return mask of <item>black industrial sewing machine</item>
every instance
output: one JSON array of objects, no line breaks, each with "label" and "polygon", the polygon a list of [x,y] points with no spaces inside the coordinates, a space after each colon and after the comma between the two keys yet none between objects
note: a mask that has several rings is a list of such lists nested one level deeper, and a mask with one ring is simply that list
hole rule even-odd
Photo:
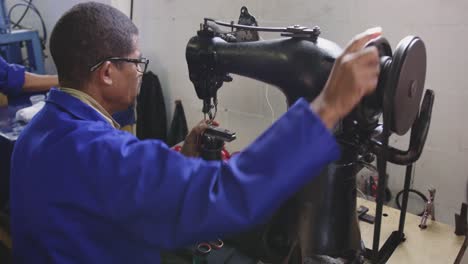
[{"label": "black industrial sewing machine", "polygon": [[[412,167],[421,155],[428,133],[434,99],[434,91],[426,90],[423,97],[426,70],[426,52],[424,43],[419,37],[409,36],[400,41],[393,53],[389,43],[384,37],[367,44],[376,46],[379,50],[381,71],[376,92],[368,96],[346,117],[335,128],[334,133],[342,149],[342,156],[338,161],[331,164],[307,186],[282,206],[267,224],[237,237],[225,239],[246,254],[267,263],[362,263],[365,257],[375,263],[385,263],[400,242],[404,241],[404,225]],[[197,95],[203,102],[203,113],[213,120],[217,109],[217,91],[225,82],[232,81],[231,73],[247,77],[273,85],[283,92],[290,107],[300,96],[312,101],[322,90],[336,58],[342,53],[341,48],[331,41],[319,37],[320,27],[308,28],[300,26],[282,27],[258,27],[257,22],[244,6],[238,23],[228,23],[205,18],[197,35],[188,42],[186,53],[190,79],[194,85]],[[377,204],[373,245],[371,249],[366,249],[362,242],[356,212],[356,173],[376,158],[378,175],[386,175],[386,166],[389,162],[407,167],[399,229],[392,234],[380,250],[379,243],[384,192],[387,184],[386,177],[380,177],[378,183]],[[203,157],[207,159],[219,159],[218,153],[224,143],[235,139],[235,134],[221,129],[212,129],[205,132]],[[409,150],[401,150],[389,145],[390,134],[404,135],[411,129]],[[260,31],[279,32],[283,38],[269,40],[258,40]]]}]

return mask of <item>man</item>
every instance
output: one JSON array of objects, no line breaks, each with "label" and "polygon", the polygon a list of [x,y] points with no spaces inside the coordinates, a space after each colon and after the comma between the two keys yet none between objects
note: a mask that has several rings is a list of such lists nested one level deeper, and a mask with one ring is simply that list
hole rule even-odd
[{"label": "man", "polygon": [[56,75],[40,75],[32,73],[26,72],[24,67],[20,65],[12,64],[7,63],[0,55],[0,92],[6,95],[10,96],[14,96],[19,95],[22,91],[27,92],[36,92],[47,91],[52,87],[58,85],[58,79]]},{"label": "man", "polygon": [[[117,130],[110,114],[126,108],[135,100],[142,74],[148,61],[140,57],[137,28],[123,13],[109,6],[92,2],[77,5],[62,16],[54,28],[50,42],[51,53],[57,67],[61,89],[51,91],[47,104],[23,132],[17,142],[12,159],[11,202],[13,249],[14,260],[18,263],[159,263],[159,250],[175,248],[241,231],[264,221],[288,198],[308,182],[328,163],[338,158],[339,149],[329,130],[359,102],[362,96],[375,90],[379,71],[379,59],[375,48],[362,48],[367,42],[381,33],[365,33],[356,37],[337,61],[322,94],[311,104],[301,98],[269,129],[247,148],[226,163],[190,158],[170,150],[164,143],[156,140],[140,141],[131,134]],[[188,134],[182,152],[189,156],[198,156],[196,138],[206,126],[202,123]]]}]

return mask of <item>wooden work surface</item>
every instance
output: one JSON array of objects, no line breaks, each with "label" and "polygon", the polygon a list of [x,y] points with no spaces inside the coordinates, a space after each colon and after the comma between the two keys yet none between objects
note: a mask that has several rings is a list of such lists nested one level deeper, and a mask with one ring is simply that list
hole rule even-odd
[{"label": "wooden work surface", "polygon": [[[387,263],[454,263],[457,256],[464,241],[465,236],[456,236],[454,233],[454,227],[435,221],[435,222],[428,220],[426,229],[422,230],[418,227],[421,218],[413,214],[407,213],[404,230],[406,241],[400,244]],[[381,233],[379,246],[381,247],[392,232],[398,230],[400,211],[390,207],[384,206],[383,210],[388,216],[382,216],[382,222]],[[361,236],[367,248],[372,248],[372,243],[374,228],[375,225],[360,221]],[[375,215],[375,202],[365,200],[358,197],[357,206],[363,205],[369,208],[368,214]],[[465,253],[463,261],[468,258]]]}]

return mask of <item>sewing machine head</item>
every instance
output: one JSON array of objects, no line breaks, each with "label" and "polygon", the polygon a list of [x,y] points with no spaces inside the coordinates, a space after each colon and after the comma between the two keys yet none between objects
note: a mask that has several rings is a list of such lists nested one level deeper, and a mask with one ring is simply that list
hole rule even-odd
[{"label": "sewing machine head", "polygon": [[[249,77],[276,86],[285,94],[289,106],[299,98],[304,97],[311,101],[320,93],[327,79],[335,60],[342,52],[341,48],[333,42],[319,37],[320,30],[317,26],[311,29],[305,27],[297,26],[282,28],[262,28],[254,26],[239,25],[220,22],[206,18],[197,35],[190,40],[187,46],[186,53],[190,79],[194,85],[198,97],[203,100],[203,112],[213,118],[217,103],[217,90],[226,82],[232,81],[231,73]],[[354,120],[363,128],[373,127],[377,123],[378,119],[384,108],[384,97],[389,100],[387,108],[392,108],[394,117],[391,128],[392,132],[402,135],[408,131],[416,118],[424,88],[426,61],[425,45],[419,37],[410,36],[402,40],[398,45],[394,55],[387,40],[383,38],[378,39],[367,45],[374,45],[379,49],[381,60],[381,72],[377,90],[374,94],[365,98],[352,114]],[[257,38],[236,38],[235,32],[244,32],[249,30],[255,33],[262,30],[280,32],[284,38],[269,40],[254,40]],[[220,25],[239,29],[231,33],[220,30]],[[250,15],[245,7],[241,11],[241,16]]]}]

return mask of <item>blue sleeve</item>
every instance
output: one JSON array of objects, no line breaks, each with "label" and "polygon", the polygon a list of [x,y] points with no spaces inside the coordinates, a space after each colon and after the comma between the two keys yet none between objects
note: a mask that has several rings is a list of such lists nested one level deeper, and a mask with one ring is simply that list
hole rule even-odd
[{"label": "blue sleeve", "polygon": [[175,248],[205,239],[211,239],[228,234],[242,231],[266,220],[287,199],[315,177],[326,165],[339,157],[339,148],[334,138],[324,126],[319,118],[311,111],[308,103],[301,99],[251,145],[227,162],[209,161],[186,157],[169,149],[165,144],[154,140],[139,141],[129,135],[122,144],[122,132],[118,131],[120,136],[107,140],[107,144],[120,148],[103,154],[104,146],[96,146],[96,153],[101,153],[95,161],[101,164],[107,163],[113,165],[99,174],[108,176],[102,178],[96,177],[98,194],[105,196],[98,201],[105,201],[105,214],[125,232],[138,240],[163,248]]},{"label": "blue sleeve", "polygon": [[8,64],[0,55],[0,92],[10,96],[14,96],[20,94],[25,80],[25,69],[23,66],[14,64]]}]

